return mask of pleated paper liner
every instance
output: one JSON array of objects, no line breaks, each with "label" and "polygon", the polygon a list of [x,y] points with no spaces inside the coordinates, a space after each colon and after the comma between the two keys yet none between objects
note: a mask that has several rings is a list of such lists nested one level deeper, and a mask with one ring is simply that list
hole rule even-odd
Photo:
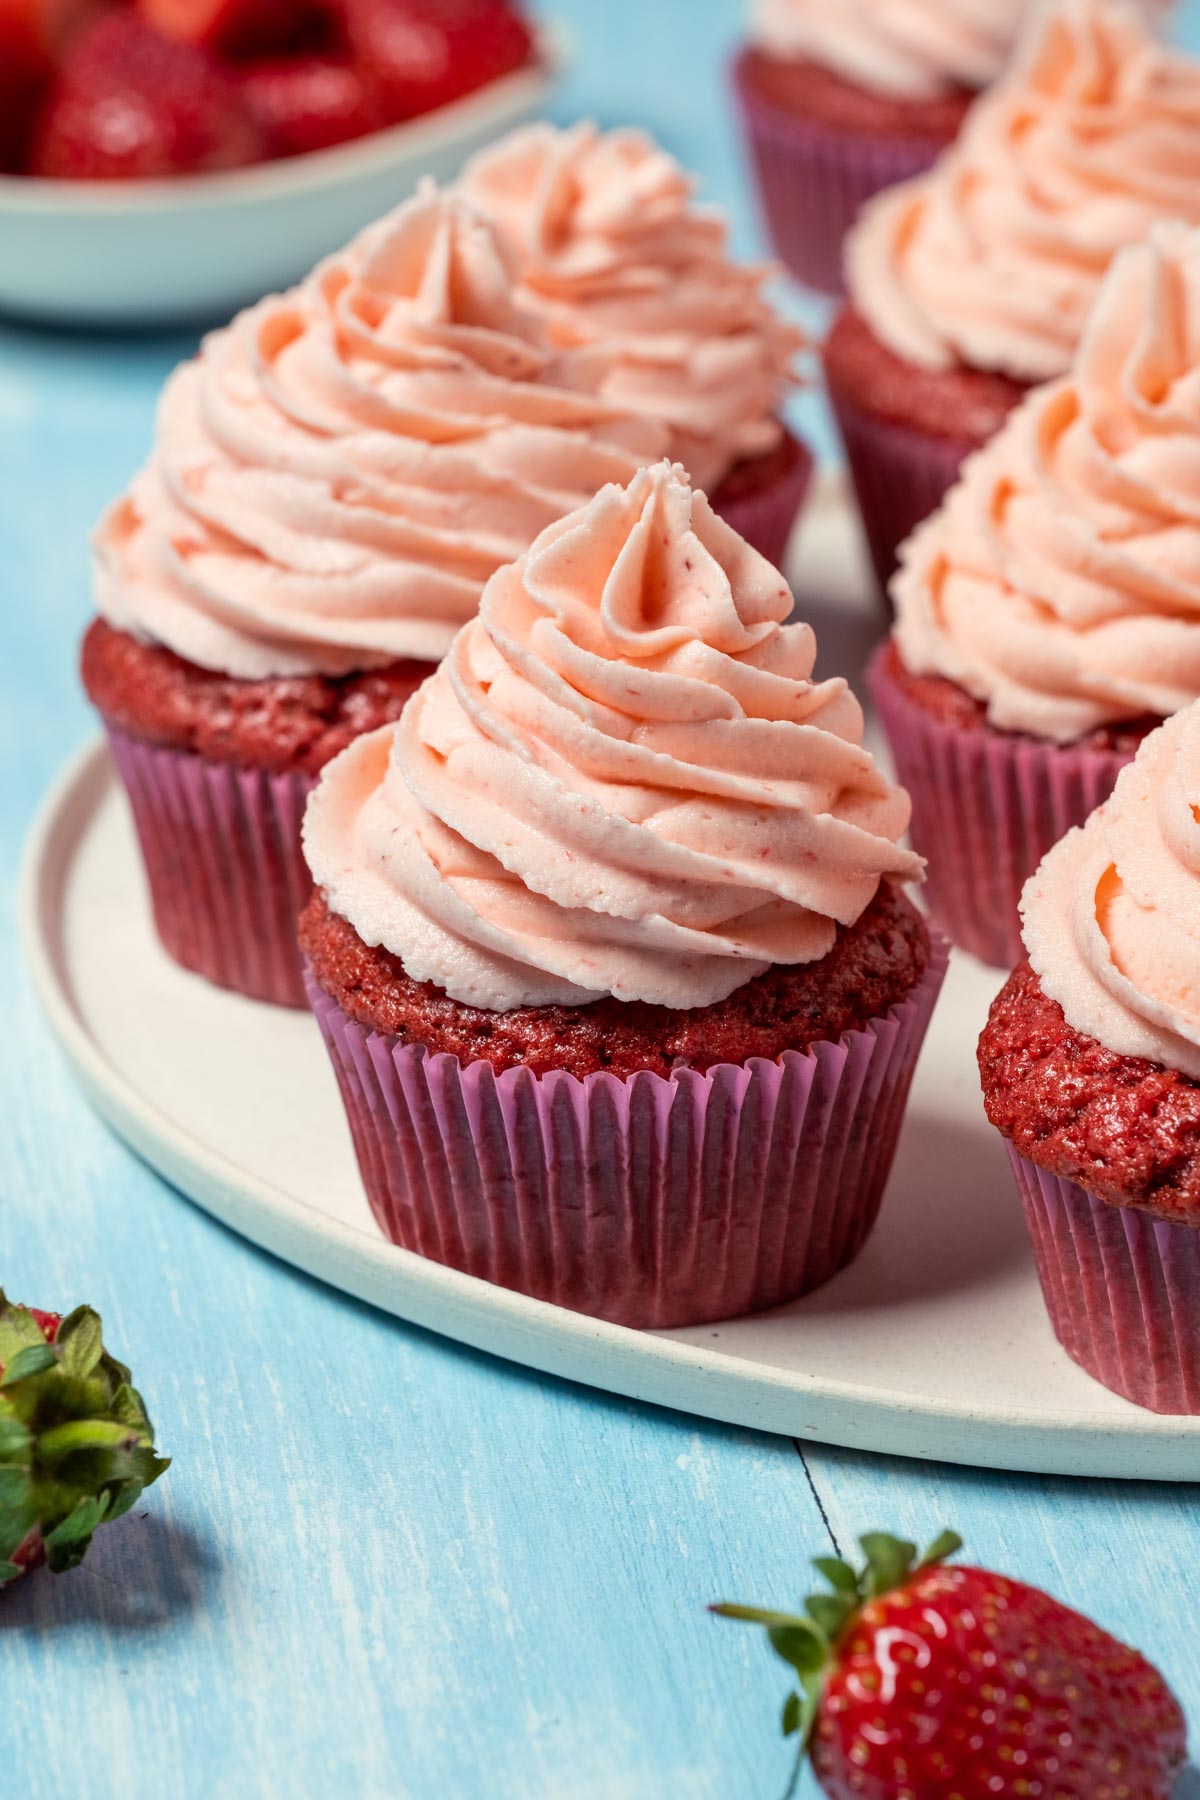
[{"label": "pleated paper liner", "polygon": [[978,446],[973,440],[939,436],[870,413],[830,383],[829,396],[841,436],[871,560],[881,594],[890,610],[888,587],[896,568],[900,546],[938,507],[957,480],[964,461]]},{"label": "pleated paper liner", "polygon": [[773,104],[753,85],[744,56],[734,64],[733,80],[770,238],[776,254],[802,283],[829,295],[841,295],[844,290],[842,262],[843,239],[863,204],[881,190],[926,171],[945,145],[935,140],[871,137],[834,130]]},{"label": "pleated paper liner", "polygon": [[725,496],[718,490],[713,507],[732,529],[777,568],[782,568],[791,534],[806,497],[813,470],[813,455],[799,439],[790,438],[795,454],[783,472],[763,487]]},{"label": "pleated paper liner", "polygon": [[1200,1415],[1200,1228],[1158,1219],[1145,1211],[1109,1204],[1075,1183],[1043,1170],[1007,1145],[1032,1240],[1043,1293],[1055,1334],[1070,1356],[1101,1384],[1141,1407],[1161,1414]]},{"label": "pleated paper liner", "polygon": [[128,795],[148,881],[157,932],[166,951],[178,963],[217,985],[254,999],[299,1008],[307,1005],[295,924],[313,885],[300,848],[301,823],[313,777],[297,772],[275,774],[214,762],[191,752],[155,746],[109,726],[108,737],[114,760]]},{"label": "pleated paper liner", "polygon": [[309,996],[337,1076],[371,1209],[385,1235],[401,1246],[475,1276],[596,1317],[633,1327],[664,1328],[735,1316],[789,1301],[827,1281],[859,1253],[874,1223],[889,1173],[914,1068],[946,967],[947,946],[935,939],[925,977],[886,1015],[801,1053],[670,1074],[535,1074],[519,1066],[497,1073],[485,1059],[468,1063],[360,1026],[309,976]]},{"label": "pleated paper liner", "polygon": [[994,966],[1010,970],[1023,956],[1018,905],[1022,889],[1048,850],[1110,796],[1120,770],[1133,758],[1128,752],[1058,744],[988,729],[961,726],[930,714],[903,692],[886,670],[886,644],[875,654],[867,681],[891,746],[898,778],[913,802],[912,843],[928,862],[925,899],[954,943]]}]

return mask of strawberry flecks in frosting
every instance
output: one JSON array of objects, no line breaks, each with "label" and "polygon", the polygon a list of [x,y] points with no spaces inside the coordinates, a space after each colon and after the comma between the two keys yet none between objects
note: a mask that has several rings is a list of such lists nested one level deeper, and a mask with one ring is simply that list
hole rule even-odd
[{"label": "strawberry flecks in frosting", "polygon": [[1068,1023],[1118,1055],[1145,1058],[1200,1081],[1200,703],[1194,703],[1145,739],[1135,762],[1122,772],[1111,799],[1051,851],[1025,888],[1022,903],[1024,937],[1030,960],[1046,994],[1058,1002]]},{"label": "strawberry flecks in frosting", "polygon": [[959,139],[927,174],[884,193],[868,205],[847,241],[847,279],[855,303],[883,343],[907,361],[936,370],[962,363],[1034,383],[1065,373],[1108,266],[1118,250],[1143,240],[1154,223],[1173,218],[1200,225],[1200,63],[1162,44],[1133,0],[1060,0],[1035,13],[1010,74],[973,106]]},{"label": "strawberry flecks in frosting", "polygon": [[522,301],[543,316],[555,342],[564,347],[596,345],[612,357],[602,391],[615,403],[661,420],[670,428],[669,455],[685,465],[694,484],[711,493],[736,462],[770,453],[781,439],[777,414],[794,380],[794,363],[805,337],[778,314],[763,293],[770,266],[737,264],[728,257],[726,224],[716,211],[693,204],[693,183],[674,159],[639,130],[602,131],[584,122],[567,131],[539,124],[515,132],[465,165],[461,183],[469,198],[505,228],[523,257]]},{"label": "strawberry flecks in frosting", "polygon": [[461,632],[444,664],[410,702],[398,726],[360,739],[330,765],[308,807],[304,845],[316,883],[366,943],[391,950],[415,980],[433,982],[458,1001],[495,1010],[614,997],[690,1009],[720,1000],[770,966],[819,960],[873,899],[882,878],[919,879],[921,860],[897,845],[909,822],[908,798],[887,781],[862,745],[862,712],[843,680],[813,681],[815,641],[808,625],[784,625],[793,601],[779,574],[720,520],[678,469],[660,463],[549,528],[522,559],[489,582],[479,617]]},{"label": "strawberry flecks in frosting", "polygon": [[833,7],[828,0],[759,0],[754,11],[752,33],[755,43],[774,57],[809,59],[870,90],[900,99],[925,100],[939,98],[961,89],[983,89],[1001,75],[1033,0],[845,0]]},{"label": "strawberry flecks in frosting", "polygon": [[337,676],[407,658],[439,660],[495,569],[521,553],[546,525],[663,451],[664,428],[622,410],[596,392],[604,362],[592,353],[555,351],[538,320],[517,305],[511,250],[462,200],[427,188],[291,292],[262,302],[207,339],[198,358],[179,369],[165,389],[151,461],[102,521],[95,539],[97,604],[112,625],[157,642],[204,668],[250,679],[307,674]]},{"label": "strawberry flecks in frosting", "polygon": [[992,725],[1063,742],[1102,726],[1149,715],[1168,716],[1200,695],[1200,232],[1170,224],[1118,257],[1102,290],[1071,374],[1034,392],[993,441],[968,464],[959,486],[902,551],[902,568],[894,582],[899,650],[912,672],[944,675],[985,703]]}]

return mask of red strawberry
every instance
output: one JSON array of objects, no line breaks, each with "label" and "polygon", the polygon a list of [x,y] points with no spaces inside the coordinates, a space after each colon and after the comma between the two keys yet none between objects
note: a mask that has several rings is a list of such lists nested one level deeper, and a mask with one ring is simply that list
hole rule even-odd
[{"label": "red strawberry", "polygon": [[107,0],[0,0],[0,78],[7,84],[9,78],[18,74],[47,75],[82,24],[107,4]]},{"label": "red strawberry", "polygon": [[805,1617],[722,1604],[714,1612],[766,1626],[772,1646],[799,1678],[782,1714],[785,1734],[799,1733],[824,1792],[834,1800],[1010,1800],[1167,1800],[1186,1755],[1186,1727],[1180,1707],[1159,1673],[1140,1655],[1040,1590],[978,1568],[942,1566],[962,1546],[955,1534],[945,1533],[915,1568],[916,1546],[878,1533],[860,1540],[868,1561],[861,1574],[837,1558],[814,1559],[833,1591],[810,1596]]},{"label": "red strawberry", "polygon": [[527,24],[502,0],[344,0],[347,37],[355,58],[374,83],[389,121],[394,122],[428,112],[478,89],[529,61],[534,43]]},{"label": "red strawberry", "polygon": [[102,16],[76,40],[65,60],[34,135],[31,173],[73,179],[151,177],[225,169],[259,160],[263,144],[233,76],[204,51],[163,38],[127,10]]},{"label": "red strawberry", "polygon": [[298,41],[312,17],[312,8],[302,0],[135,0],[145,22],[165,36],[227,56],[259,54],[288,49]]},{"label": "red strawberry", "polygon": [[154,1452],[154,1434],[142,1400],[130,1384],[129,1370],[104,1351],[100,1319],[84,1306],[67,1316],[11,1305],[0,1290],[0,1587],[44,1563],[57,1574],[81,1562],[99,1525],[120,1518],[169,1464]]},{"label": "red strawberry", "polygon": [[308,55],[270,60],[248,66],[242,78],[243,95],[271,156],[289,156],[316,150],[357,138],[378,128],[385,121],[376,99],[357,67],[344,59],[327,56]]}]

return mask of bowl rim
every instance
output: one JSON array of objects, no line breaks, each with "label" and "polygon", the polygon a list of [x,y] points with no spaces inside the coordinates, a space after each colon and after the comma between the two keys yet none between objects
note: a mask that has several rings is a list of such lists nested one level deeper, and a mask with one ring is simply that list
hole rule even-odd
[{"label": "bowl rim", "polygon": [[535,55],[526,64],[468,94],[417,118],[386,127],[342,144],[218,173],[93,182],[20,175],[0,175],[0,214],[65,219],[83,214],[140,215],[201,211],[236,204],[251,206],[313,193],[386,172],[393,163],[454,146],[456,140],[536,103],[562,73],[569,57],[569,39],[557,22],[538,24],[534,30]]}]

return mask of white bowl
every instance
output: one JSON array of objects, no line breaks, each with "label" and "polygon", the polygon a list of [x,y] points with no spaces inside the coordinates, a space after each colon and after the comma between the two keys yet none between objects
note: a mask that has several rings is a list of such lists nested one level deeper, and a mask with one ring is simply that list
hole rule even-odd
[{"label": "white bowl", "polygon": [[533,114],[541,106],[565,58],[562,36],[553,32],[539,34],[539,60],[427,116],[334,148],[218,175],[131,182],[69,182],[16,176],[0,177],[0,310],[63,325],[141,326],[225,318],[242,305],[299,279],[314,263],[405,198],[422,175],[450,178],[465,156]]}]

